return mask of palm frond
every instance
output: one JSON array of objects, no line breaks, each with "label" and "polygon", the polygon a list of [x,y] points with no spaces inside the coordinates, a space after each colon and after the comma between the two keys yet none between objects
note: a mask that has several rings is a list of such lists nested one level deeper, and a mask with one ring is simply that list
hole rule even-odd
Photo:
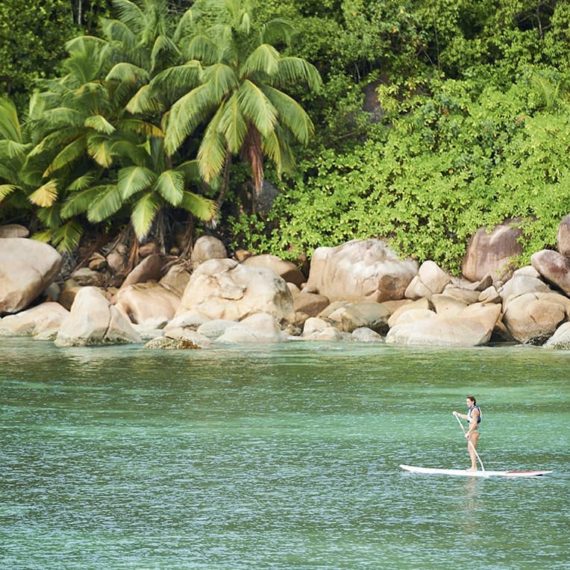
[{"label": "palm frond", "polygon": [[67,188],[69,191],[74,192],[81,191],[92,186],[93,182],[97,179],[99,173],[95,172],[89,172],[78,177],[69,184]]},{"label": "palm frond", "polygon": [[294,28],[290,21],[280,18],[276,18],[271,20],[263,25],[261,31],[261,38],[264,43],[273,44],[271,45],[282,42],[288,45],[290,42],[294,32]]},{"label": "palm frond", "polygon": [[62,146],[68,144],[83,134],[83,129],[75,127],[61,129],[46,135],[28,154],[28,159],[33,158],[47,152]]},{"label": "palm frond", "polygon": [[135,32],[139,32],[143,30],[145,26],[145,14],[137,4],[129,0],[112,0],[113,8],[117,11],[120,21],[126,25]]},{"label": "palm frond", "polygon": [[32,145],[30,144],[25,144],[5,139],[0,139],[0,160],[15,160],[20,162],[20,163],[24,161],[26,155],[26,151],[30,149]]},{"label": "palm frond", "polygon": [[116,129],[106,118],[101,115],[93,115],[85,119],[84,124],[86,127],[91,128],[100,133],[107,134],[112,134]]},{"label": "palm frond", "polygon": [[268,85],[261,88],[277,110],[279,115],[279,122],[290,130],[297,140],[303,144],[307,144],[314,131],[314,126],[308,115],[304,110],[300,104],[287,94]]},{"label": "palm frond", "polygon": [[196,61],[191,61],[183,65],[173,66],[157,74],[149,84],[154,94],[159,94],[168,100],[171,100],[182,92],[188,91],[194,88],[200,84],[203,73],[200,63]]},{"label": "palm frond", "polygon": [[150,85],[143,85],[128,102],[125,109],[131,114],[142,113],[156,113],[161,111],[163,107],[160,96],[153,90]]},{"label": "palm frond", "polygon": [[290,57],[282,57],[279,61],[278,70],[272,80],[272,84],[276,86],[285,86],[298,85],[299,83],[306,84],[311,91],[318,92],[322,84],[322,80],[318,71],[314,66],[302,58],[289,56]]},{"label": "palm frond", "polygon": [[106,76],[106,81],[117,81],[123,83],[136,84],[148,81],[149,77],[148,71],[136,65],[126,62],[120,62],[113,66]]},{"label": "palm frond", "polygon": [[210,122],[205,132],[200,146],[198,152],[198,159],[200,167],[200,174],[206,182],[209,182],[217,177],[222,171],[227,155],[227,151],[224,138],[219,129],[224,107],[221,107]]},{"label": "palm frond", "polygon": [[112,141],[110,148],[112,156],[117,156],[122,163],[126,159],[135,165],[148,167],[152,166],[151,158],[148,152],[142,147],[126,140]]},{"label": "palm frond", "polygon": [[133,119],[122,119],[117,124],[118,129],[125,132],[130,132],[151,137],[164,138],[164,133],[161,128],[147,121],[131,118]]},{"label": "palm frond", "polygon": [[155,40],[151,52],[151,69],[154,70],[161,68],[168,60],[172,61],[176,56],[181,55],[179,50],[175,43],[167,36],[163,35],[159,35]]},{"label": "palm frond", "polygon": [[210,86],[212,98],[217,101],[221,101],[227,94],[236,89],[239,85],[238,79],[233,68],[223,63],[217,63],[208,67],[204,74],[204,79]]},{"label": "palm frond", "polygon": [[181,39],[191,34],[194,30],[195,22],[196,22],[195,11],[191,8],[186,10],[182,16],[179,20],[176,28],[173,35],[173,42],[179,43]]},{"label": "palm frond", "polygon": [[71,253],[78,247],[84,230],[81,224],[75,220],[71,220],[52,232],[50,240],[60,253]]},{"label": "palm frond", "polygon": [[55,180],[51,180],[44,184],[28,196],[28,200],[32,203],[43,208],[51,206],[56,200],[58,195],[57,183]]},{"label": "palm frond", "polygon": [[117,185],[123,200],[126,200],[135,194],[151,187],[157,178],[156,174],[151,170],[140,166],[124,167],[118,172],[118,181]]},{"label": "palm frond", "polygon": [[184,173],[174,170],[168,170],[161,173],[156,182],[155,187],[156,191],[170,204],[174,206],[178,206],[183,198],[184,188]]},{"label": "palm frond", "polygon": [[216,63],[220,57],[220,51],[217,43],[204,34],[198,34],[192,38],[187,47],[183,50],[186,57],[191,60],[198,60],[202,62],[206,65],[210,65]]},{"label": "palm frond", "polygon": [[17,190],[18,190],[22,189],[18,186],[13,184],[0,184],[0,203],[5,199],[11,194]]},{"label": "palm frond", "polygon": [[189,191],[184,191],[182,200],[180,203],[180,207],[188,211],[201,220],[206,221],[210,221],[216,217],[217,213],[217,206],[215,201],[204,197]]},{"label": "palm frond", "polygon": [[58,203],[51,206],[44,208],[39,208],[36,213],[38,218],[45,227],[50,228],[56,228],[61,225],[62,220],[61,217],[61,207]]},{"label": "palm frond", "polygon": [[144,239],[150,230],[153,222],[161,206],[160,198],[154,193],[148,193],[138,200],[133,209],[131,217],[131,222],[137,237],[140,240]]},{"label": "palm frond", "polygon": [[238,98],[241,110],[244,116],[252,122],[260,133],[264,136],[268,136],[273,130],[277,120],[277,111],[271,102],[259,87],[249,80],[244,80],[238,92]]},{"label": "palm frond", "polygon": [[137,48],[137,35],[123,22],[113,19],[102,19],[100,26],[105,37],[123,52],[131,53]]},{"label": "palm frond", "polygon": [[238,153],[242,147],[247,131],[247,125],[245,120],[241,111],[237,93],[234,93],[225,105],[220,121],[219,129],[224,136],[227,143],[228,150],[233,153]]},{"label": "palm frond", "polygon": [[252,51],[240,69],[240,77],[247,77],[256,73],[263,73],[269,76],[275,75],[279,68],[279,60],[280,54],[274,47],[268,44],[262,44]]},{"label": "palm frond", "polygon": [[195,182],[199,182],[202,180],[200,175],[199,164],[198,160],[192,160],[190,161],[186,161],[178,165],[175,169],[183,174],[186,182],[194,181]]},{"label": "palm frond", "polygon": [[22,132],[16,108],[12,101],[4,97],[0,97],[0,138],[1,138],[19,143],[24,143],[23,139]]},{"label": "palm frond", "polygon": [[48,177],[55,172],[63,168],[68,166],[79,159],[84,155],[86,148],[85,138],[81,137],[67,145],[57,154],[43,174],[44,177]]},{"label": "palm frond", "polygon": [[165,139],[165,147],[168,154],[172,155],[201,122],[203,122],[211,111],[220,102],[213,99],[209,84],[205,84],[194,89],[189,93],[181,98],[171,107]]},{"label": "palm frond", "polygon": [[101,191],[101,186],[97,186],[89,188],[74,193],[66,199],[61,211],[61,215],[63,219],[67,219],[87,211],[90,206]]},{"label": "palm frond", "polygon": [[87,217],[89,221],[93,223],[100,222],[110,217],[118,211],[122,207],[123,203],[121,195],[117,186],[113,184],[99,186],[98,194],[87,210]]},{"label": "palm frond", "polygon": [[109,168],[112,164],[113,158],[111,142],[107,138],[100,136],[93,136],[88,138],[87,149],[89,156],[91,156],[95,162],[104,168]]}]

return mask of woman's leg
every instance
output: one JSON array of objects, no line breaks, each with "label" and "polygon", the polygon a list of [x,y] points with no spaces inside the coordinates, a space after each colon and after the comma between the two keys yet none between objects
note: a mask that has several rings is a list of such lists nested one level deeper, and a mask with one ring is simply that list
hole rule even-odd
[{"label": "woman's leg", "polygon": [[479,432],[473,432],[470,436],[468,443],[468,450],[471,460],[471,470],[477,471],[477,457],[475,451],[477,447],[479,436]]}]

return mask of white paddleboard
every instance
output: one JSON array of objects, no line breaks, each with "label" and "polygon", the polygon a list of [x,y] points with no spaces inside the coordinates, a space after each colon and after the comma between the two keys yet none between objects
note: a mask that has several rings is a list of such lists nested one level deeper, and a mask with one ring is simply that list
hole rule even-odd
[{"label": "white paddleboard", "polygon": [[489,470],[481,471],[474,471],[455,469],[448,469],[428,468],[405,465],[400,465],[400,468],[406,471],[414,473],[458,476],[481,477],[533,477],[540,476],[552,473],[552,471],[536,470],[524,470],[494,471]]}]

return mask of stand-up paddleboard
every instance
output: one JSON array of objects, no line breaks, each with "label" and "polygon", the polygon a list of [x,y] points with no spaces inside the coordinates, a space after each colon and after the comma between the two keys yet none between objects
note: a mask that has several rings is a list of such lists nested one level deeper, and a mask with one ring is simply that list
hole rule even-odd
[{"label": "stand-up paddleboard", "polygon": [[520,470],[498,471],[486,470],[474,471],[455,469],[448,469],[428,468],[405,465],[400,465],[400,468],[409,472],[422,474],[445,475],[457,476],[480,477],[486,478],[491,477],[534,477],[541,476],[552,473],[552,471],[538,470]]}]

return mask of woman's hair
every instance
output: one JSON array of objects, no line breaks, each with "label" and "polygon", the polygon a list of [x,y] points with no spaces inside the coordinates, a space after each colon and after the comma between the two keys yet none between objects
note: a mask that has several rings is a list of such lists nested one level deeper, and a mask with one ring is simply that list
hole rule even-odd
[{"label": "woman's hair", "polygon": [[467,398],[470,400],[476,405],[477,401],[476,403],[476,398],[472,395],[467,395]]}]

